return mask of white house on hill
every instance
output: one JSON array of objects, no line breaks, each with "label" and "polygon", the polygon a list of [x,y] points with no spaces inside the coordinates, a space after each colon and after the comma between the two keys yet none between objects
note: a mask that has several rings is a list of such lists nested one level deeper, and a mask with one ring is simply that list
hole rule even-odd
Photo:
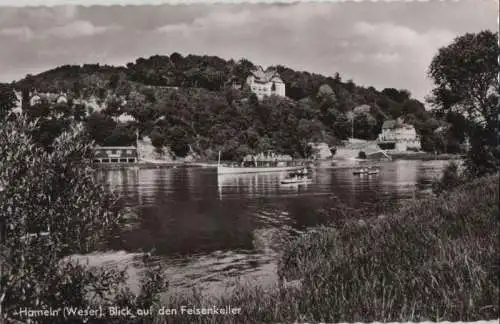
[{"label": "white house on hill", "polygon": [[247,83],[250,87],[251,91],[256,94],[259,99],[262,99],[266,96],[276,95],[278,96],[285,97],[285,85],[283,81],[277,71],[273,69],[268,69],[264,71],[262,67],[259,66],[247,79]]},{"label": "white house on hill", "polygon": [[377,141],[379,147],[385,150],[399,152],[408,151],[410,150],[417,151],[421,149],[421,144],[419,136],[417,134],[414,125],[406,124],[400,119],[396,120],[389,120],[385,121],[382,127],[382,131],[379,135]]},{"label": "white house on hill", "polygon": [[50,103],[58,103],[60,104],[69,102],[68,101],[68,99],[66,95],[61,93],[60,94],[54,93],[36,93],[36,92],[30,96],[30,105],[32,106],[41,103],[43,99],[44,100],[48,101]]}]

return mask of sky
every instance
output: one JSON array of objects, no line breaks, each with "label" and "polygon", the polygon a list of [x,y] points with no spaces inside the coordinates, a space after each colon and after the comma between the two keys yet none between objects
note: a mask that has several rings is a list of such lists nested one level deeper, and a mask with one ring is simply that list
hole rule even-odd
[{"label": "sky", "polygon": [[[337,71],[344,80],[351,79],[358,84],[382,89],[388,87],[407,89],[418,99],[423,99],[432,88],[432,82],[427,76],[428,66],[439,48],[451,43],[454,38],[468,32],[478,32],[485,29],[497,30],[498,0],[478,0],[411,2],[320,2],[251,4],[247,3],[234,4],[146,5],[117,5],[111,6],[91,5],[97,3],[123,4],[128,0],[28,0],[0,0],[0,28],[0,82],[8,82],[22,78],[29,73],[34,74],[65,64],[102,64],[123,65],[140,57],[147,57],[158,54],[167,55],[176,52],[183,54],[216,55],[226,59],[245,58],[264,66],[281,64],[291,68],[333,76]],[[86,6],[66,5],[50,7],[21,7],[27,3],[34,5],[41,3],[53,5],[78,3],[84,2]],[[162,0],[151,0],[157,4]]]}]

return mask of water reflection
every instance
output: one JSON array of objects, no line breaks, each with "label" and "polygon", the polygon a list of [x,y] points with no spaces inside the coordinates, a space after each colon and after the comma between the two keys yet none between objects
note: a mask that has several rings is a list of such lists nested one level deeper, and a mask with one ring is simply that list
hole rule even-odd
[{"label": "water reflection", "polygon": [[[166,266],[173,290],[189,288],[195,285],[199,288],[213,289],[226,285],[231,277],[256,278],[260,281],[274,280],[276,255],[280,250],[279,241],[291,233],[305,230],[309,227],[330,222],[348,209],[364,210],[368,213],[377,213],[400,200],[424,195],[419,189],[428,185],[446,165],[446,161],[396,161],[379,163],[380,173],[374,176],[353,175],[351,168],[326,167],[317,169],[311,173],[312,183],[305,185],[281,185],[280,181],[286,174],[280,173],[217,176],[216,171],[208,168],[190,168],[114,171],[100,173],[100,179],[108,184],[110,188],[120,194],[123,204],[134,209],[138,218],[136,226],[123,231],[121,238],[110,243],[110,249],[126,251],[133,253],[154,249],[154,255]],[[333,213],[325,214],[320,211],[324,208],[332,209]]]}]

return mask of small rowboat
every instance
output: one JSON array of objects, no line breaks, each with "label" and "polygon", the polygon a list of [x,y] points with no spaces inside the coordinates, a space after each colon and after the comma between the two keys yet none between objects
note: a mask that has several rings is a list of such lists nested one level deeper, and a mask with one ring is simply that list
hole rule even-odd
[{"label": "small rowboat", "polygon": [[308,173],[306,168],[302,170],[290,173],[287,177],[282,180],[281,179],[281,184],[304,184],[309,183],[313,180],[307,176]]},{"label": "small rowboat", "polygon": [[373,168],[363,168],[353,171],[354,176],[355,175],[374,175],[379,174],[379,169]]}]

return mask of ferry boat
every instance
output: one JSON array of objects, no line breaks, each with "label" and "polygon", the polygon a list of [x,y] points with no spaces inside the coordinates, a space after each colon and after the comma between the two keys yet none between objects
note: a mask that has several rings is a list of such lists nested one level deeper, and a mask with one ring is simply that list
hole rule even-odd
[{"label": "ferry boat", "polygon": [[217,166],[217,174],[237,174],[256,173],[279,172],[287,172],[299,170],[304,168],[304,164],[295,162],[290,159],[285,160],[273,155],[267,155],[247,156],[241,163],[237,164],[223,165],[220,160],[220,151]]}]

